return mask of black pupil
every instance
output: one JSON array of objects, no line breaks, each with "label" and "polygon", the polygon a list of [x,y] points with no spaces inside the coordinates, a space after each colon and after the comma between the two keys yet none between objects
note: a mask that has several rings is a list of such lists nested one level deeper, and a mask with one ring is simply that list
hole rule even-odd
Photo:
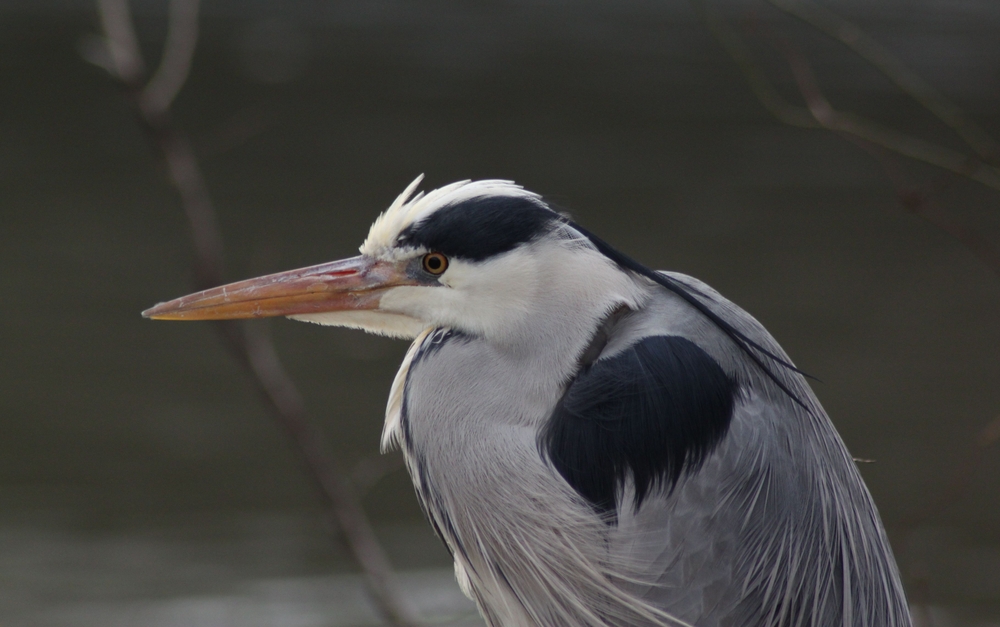
[{"label": "black pupil", "polygon": [[441,259],[437,256],[429,256],[426,262],[427,268],[432,271],[436,271],[440,269],[442,265]]}]

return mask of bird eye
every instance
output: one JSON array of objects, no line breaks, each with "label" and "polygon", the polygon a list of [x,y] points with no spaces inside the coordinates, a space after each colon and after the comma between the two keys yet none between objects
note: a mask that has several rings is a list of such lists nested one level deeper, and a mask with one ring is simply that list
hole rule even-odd
[{"label": "bird eye", "polygon": [[422,260],[422,266],[425,271],[434,275],[440,275],[448,268],[448,260],[446,256],[440,253],[433,252],[425,255]]}]

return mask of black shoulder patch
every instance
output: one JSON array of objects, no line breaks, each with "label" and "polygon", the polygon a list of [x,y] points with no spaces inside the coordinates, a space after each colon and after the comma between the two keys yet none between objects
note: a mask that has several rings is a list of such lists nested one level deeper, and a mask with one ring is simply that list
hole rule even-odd
[{"label": "black shoulder patch", "polygon": [[482,196],[439,209],[422,221],[403,230],[397,241],[401,245],[421,246],[447,255],[474,261],[480,261],[511,250],[519,245],[530,241],[545,231],[549,224],[559,219],[559,215],[537,200],[527,197],[493,196]]},{"label": "black shoulder patch", "polygon": [[738,387],[715,360],[693,342],[678,336],[646,337],[618,355],[584,366],[568,387],[540,436],[540,447],[567,482],[599,512],[615,519],[622,486],[628,478],[634,482],[636,509],[653,489],[671,489],[685,471],[695,471],[728,431]]},{"label": "black shoulder patch", "polygon": [[800,370],[785,359],[760,345],[723,318],[695,296],[696,290],[664,274],[654,271],[615,249],[604,241],[577,224],[570,221],[571,226],[591,241],[597,250],[624,269],[645,277],[669,290],[684,300],[722,330],[747,357],[760,368],[765,375],[794,402],[811,414],[812,410],[809,405],[792,390],[764,360],[762,356],[774,363],[805,377],[815,378]]}]

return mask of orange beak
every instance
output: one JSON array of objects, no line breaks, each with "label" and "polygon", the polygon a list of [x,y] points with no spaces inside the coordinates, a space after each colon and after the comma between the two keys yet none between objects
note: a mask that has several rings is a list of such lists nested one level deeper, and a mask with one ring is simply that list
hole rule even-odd
[{"label": "orange beak", "polygon": [[349,310],[376,310],[386,289],[402,285],[418,285],[417,281],[407,276],[403,270],[395,264],[362,256],[242,281],[206,290],[157,305],[143,312],[143,317],[164,320],[218,320],[267,317]]}]

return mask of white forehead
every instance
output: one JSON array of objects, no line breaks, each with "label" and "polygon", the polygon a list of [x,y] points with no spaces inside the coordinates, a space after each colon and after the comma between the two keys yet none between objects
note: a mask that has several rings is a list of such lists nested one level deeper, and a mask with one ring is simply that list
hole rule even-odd
[{"label": "white forehead", "polygon": [[541,197],[510,181],[501,180],[461,181],[453,183],[427,193],[420,192],[414,193],[417,187],[423,179],[423,175],[419,175],[374,222],[365,241],[359,249],[363,255],[378,257],[391,257],[399,234],[409,226],[420,222],[439,209],[479,197],[488,196],[519,197],[537,199]]}]

